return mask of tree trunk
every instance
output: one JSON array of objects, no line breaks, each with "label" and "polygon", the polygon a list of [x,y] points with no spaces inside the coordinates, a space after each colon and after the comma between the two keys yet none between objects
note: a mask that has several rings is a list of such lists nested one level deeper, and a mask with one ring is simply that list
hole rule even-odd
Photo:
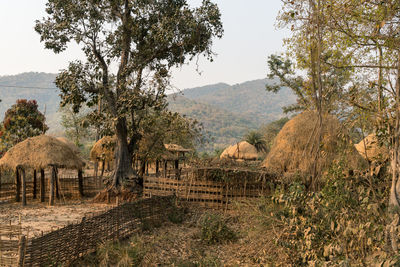
[{"label": "tree trunk", "polygon": [[392,177],[392,182],[390,191],[389,206],[390,215],[391,219],[391,223],[387,227],[387,239],[390,243],[392,250],[396,253],[398,252],[398,248],[397,241],[398,237],[397,232],[398,234],[397,228],[399,224],[400,202],[400,183],[399,179],[400,155],[400,94],[400,51],[398,51],[397,73],[396,90],[396,98],[395,96],[396,110],[395,123],[393,131],[391,135],[392,139],[391,163]]},{"label": "tree trunk", "polygon": [[19,169],[16,169],[15,175],[16,189],[16,195],[15,200],[16,202],[20,202],[21,201],[20,197],[21,189],[21,185],[20,174]]},{"label": "tree trunk", "polygon": [[83,197],[84,196],[83,189],[83,173],[81,169],[79,170],[78,171],[78,183],[79,193],[80,197]]},{"label": "tree trunk", "polygon": [[115,188],[119,188],[123,183],[126,180],[137,178],[132,167],[132,158],[129,152],[127,138],[127,129],[126,122],[125,118],[119,118],[116,124],[116,128],[117,144],[115,152],[114,171],[112,175],[112,186]]},{"label": "tree trunk", "polygon": [[41,169],[40,172],[41,172],[40,183],[40,201],[43,202],[45,201],[45,173],[44,169]]},{"label": "tree trunk", "polygon": [[36,199],[37,195],[37,172],[38,171],[34,170],[33,177],[33,199]]},{"label": "tree trunk", "polygon": [[26,196],[26,176],[25,169],[22,168],[21,170],[22,182],[22,205],[25,206],[27,205]]}]

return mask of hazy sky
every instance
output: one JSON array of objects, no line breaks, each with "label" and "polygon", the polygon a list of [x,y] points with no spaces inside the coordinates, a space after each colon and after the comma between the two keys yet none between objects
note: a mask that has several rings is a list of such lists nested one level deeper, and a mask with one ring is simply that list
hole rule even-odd
[{"label": "hazy sky", "polygon": [[[195,63],[185,66],[173,72],[173,83],[177,88],[181,89],[221,82],[232,84],[265,77],[267,72],[266,57],[272,53],[282,52],[282,42],[285,32],[281,30],[276,30],[274,25],[276,16],[281,6],[280,0],[213,0],[220,6],[225,33],[221,40],[215,40],[214,50],[218,55],[212,63],[200,59],[200,76],[196,70]],[[66,68],[69,61],[83,57],[78,47],[73,46],[61,54],[56,55],[49,50],[45,50],[39,39],[39,35],[33,30],[35,20],[44,16],[45,0],[0,0],[0,75],[11,75],[31,71],[56,73],[61,69]],[[192,5],[198,5],[202,0],[187,0]]]}]

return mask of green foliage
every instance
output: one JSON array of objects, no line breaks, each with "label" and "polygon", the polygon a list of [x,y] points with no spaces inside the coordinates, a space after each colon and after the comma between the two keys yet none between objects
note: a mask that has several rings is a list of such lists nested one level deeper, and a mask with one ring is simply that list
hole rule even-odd
[{"label": "green foliage", "polygon": [[49,129],[45,123],[45,118],[43,114],[38,110],[38,106],[36,100],[32,100],[20,99],[6,111],[5,116],[0,129],[0,151],[5,151],[14,145],[30,137],[36,136],[44,133]]},{"label": "green foliage", "polygon": [[256,148],[258,152],[267,152],[267,145],[266,141],[263,137],[261,133],[257,131],[250,131],[245,135],[243,139]]},{"label": "green foliage", "polygon": [[76,113],[72,110],[71,106],[66,106],[60,108],[61,114],[62,112],[61,119],[61,124],[64,128],[66,137],[74,142],[77,147],[83,147],[82,141],[89,138],[93,136],[93,131],[87,121],[87,112],[83,111]]},{"label": "green foliage", "polygon": [[233,241],[237,238],[236,234],[226,223],[224,219],[221,215],[213,213],[205,213],[199,220],[198,224],[200,228],[200,236],[202,241],[208,244],[212,244],[221,243],[225,241]]},{"label": "green foliage", "polygon": [[326,177],[326,182],[319,192],[310,192],[300,181],[295,181],[286,189],[282,187],[277,189],[271,199],[264,199],[259,202],[257,215],[264,229],[273,230],[280,233],[274,245],[290,253],[292,262],[296,266],[314,263],[321,264],[326,261],[335,264],[346,262],[350,262],[357,265],[367,261],[367,256],[384,247],[384,226],[387,214],[386,209],[388,193],[388,188],[385,181],[370,177],[369,180],[362,178],[347,178],[343,176],[342,163],[332,165]]}]

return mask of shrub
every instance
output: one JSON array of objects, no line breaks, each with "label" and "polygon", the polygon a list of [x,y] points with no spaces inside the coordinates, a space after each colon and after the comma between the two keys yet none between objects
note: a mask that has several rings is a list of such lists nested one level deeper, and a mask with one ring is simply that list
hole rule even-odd
[{"label": "shrub", "polygon": [[199,220],[200,232],[201,240],[207,243],[207,244],[211,244],[220,243],[224,241],[231,241],[236,239],[237,237],[234,231],[230,229],[223,218],[218,214],[209,213],[205,213]]}]

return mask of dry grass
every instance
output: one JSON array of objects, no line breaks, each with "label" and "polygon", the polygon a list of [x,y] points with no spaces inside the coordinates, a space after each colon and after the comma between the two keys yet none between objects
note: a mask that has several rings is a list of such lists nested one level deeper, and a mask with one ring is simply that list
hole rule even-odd
[{"label": "dry grass", "polygon": [[[318,130],[317,124],[318,118],[316,112],[310,111],[306,111],[287,122],[277,136],[271,150],[263,164],[264,167],[282,173],[294,173],[299,172],[303,174],[311,174],[315,160],[315,154],[317,142]],[[324,115],[323,120],[321,150],[321,155],[317,164],[319,173],[322,173],[332,162],[336,162],[343,157],[346,159],[346,167],[353,170],[358,170],[363,169],[366,163],[352,145],[351,145],[346,133],[338,119],[331,115]]]},{"label": "dry grass", "polygon": [[100,161],[104,160],[108,162],[109,162],[113,161],[114,157],[114,152],[116,144],[116,137],[114,136],[105,136],[98,141],[94,144],[92,149],[90,152],[90,159],[93,161]]},{"label": "dry grass", "polygon": [[54,137],[43,135],[29,138],[11,148],[0,160],[0,167],[14,170],[18,167],[40,169],[44,169],[50,166],[56,166],[61,168],[76,169],[82,169],[85,164],[81,158],[70,148],[70,146],[60,141]]},{"label": "dry grass", "polygon": [[360,154],[365,159],[372,162],[373,161],[383,162],[387,160],[389,157],[389,152],[387,148],[380,145],[377,137],[375,134],[371,134],[366,137],[359,143],[355,145],[355,147]]},{"label": "dry grass", "polygon": [[231,146],[230,146],[223,151],[220,157],[220,159],[226,159],[245,160],[257,160],[260,156],[258,153],[256,148],[252,145],[245,141],[243,141]]}]

